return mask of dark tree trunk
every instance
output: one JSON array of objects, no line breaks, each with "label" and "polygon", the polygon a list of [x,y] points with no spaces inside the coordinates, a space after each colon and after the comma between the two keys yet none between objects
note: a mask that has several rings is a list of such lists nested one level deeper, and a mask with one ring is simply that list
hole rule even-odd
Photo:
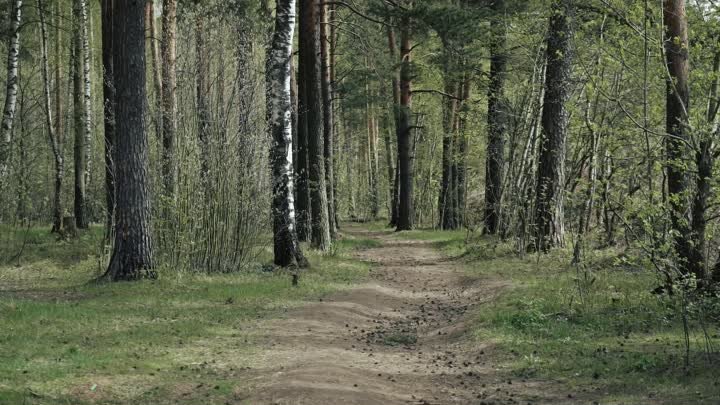
[{"label": "dark tree trunk", "polygon": [[325,176],[327,192],[329,227],[331,238],[336,238],[337,229],[335,209],[334,168],[334,160],[333,156],[334,146],[334,130],[333,94],[331,73],[332,69],[332,62],[330,42],[329,27],[331,20],[329,6],[321,5],[320,8],[321,13],[320,36],[322,68],[322,81],[323,121],[325,172]]},{"label": "dark tree trunk", "polygon": [[[689,85],[689,51],[687,19],[685,9],[685,0],[664,0],[663,5],[664,23],[666,28],[665,49],[667,70],[669,74],[667,82],[666,111],[666,128],[667,136],[665,141],[667,164],[666,168],[667,178],[667,188],[672,226],[675,232],[675,248],[679,258],[681,270],[686,274],[695,274],[699,279],[703,279],[702,253],[695,250],[692,244],[693,237],[692,230],[689,226],[687,194],[688,177],[684,159],[688,151],[685,145],[689,138],[688,130],[690,90]],[[697,167],[700,171],[707,168]]]},{"label": "dark tree trunk", "polygon": [[116,128],[118,135],[115,145],[114,156],[116,184],[115,235],[113,251],[108,268],[103,278],[112,281],[125,281],[157,277],[154,268],[148,164],[149,151],[144,112],[146,97],[146,80],[144,3],[132,0],[114,0],[113,31],[121,39],[114,47],[114,83],[116,91]]},{"label": "dark tree trunk", "polygon": [[296,232],[294,200],[293,196],[291,99],[290,94],[290,74],[295,20],[295,0],[277,0],[276,5],[275,29],[266,62],[267,110],[268,126],[273,142],[270,154],[273,180],[273,191],[272,206],[274,241],[274,264],[284,267],[299,265],[304,267],[307,263],[301,251]]},{"label": "dark tree trunk", "polygon": [[493,11],[496,15],[493,26],[493,37],[490,49],[491,56],[490,77],[488,92],[488,136],[486,166],[484,232],[488,234],[497,234],[500,224],[502,201],[504,168],[505,162],[504,156],[506,132],[506,124],[504,100],[504,91],[507,59],[505,50],[506,40],[506,29],[503,15],[504,11],[504,0],[496,0],[493,4]]},{"label": "dark tree trunk", "polygon": [[164,0],[162,15],[162,40],[161,44],[162,62],[162,139],[162,172],[165,197],[172,203],[175,201],[176,189],[175,143],[177,123],[177,99],[176,52],[177,0]]},{"label": "dark tree trunk", "polygon": [[328,209],[328,202],[325,169],[322,92],[321,84],[322,70],[320,42],[320,0],[308,0],[301,3],[300,11],[300,59],[304,73],[304,86],[305,94],[303,98],[305,102],[308,141],[309,173],[308,179],[311,197],[312,235],[313,246],[322,251],[328,250],[331,244]]},{"label": "dark tree trunk", "polygon": [[115,0],[101,0],[101,6],[102,28],[102,52],[103,74],[104,148],[105,170],[106,203],[107,213],[107,227],[108,231],[112,228],[114,213],[115,200],[114,195],[115,191],[113,153],[115,134],[115,122],[114,115],[115,93],[113,79],[113,17],[112,15],[114,8],[113,4]]},{"label": "dark tree trunk", "polygon": [[88,221],[86,209],[87,195],[87,188],[85,171],[88,158],[85,131],[84,111],[85,107],[83,94],[84,88],[83,62],[84,58],[82,33],[81,26],[82,0],[74,0],[73,11],[73,70],[73,103],[74,125],[74,214],[77,228],[84,229],[88,227]]},{"label": "dark tree trunk", "polygon": [[[295,172],[297,201],[297,234],[300,241],[305,242],[311,241],[312,237],[312,229],[311,200],[309,176],[308,122],[308,110],[306,98],[307,93],[305,75],[306,67],[302,55],[302,45],[297,59],[298,73],[297,89],[298,95],[298,109],[297,113],[298,117],[296,138],[298,143],[296,147],[298,158]],[[309,34],[301,29],[299,31],[299,41],[301,44],[304,38]]]},{"label": "dark tree trunk", "polygon": [[455,208],[456,206],[454,189],[453,185],[455,174],[453,171],[454,165],[455,144],[457,101],[454,97],[458,91],[457,85],[457,81],[454,77],[457,73],[457,64],[453,63],[453,55],[449,44],[444,41],[444,89],[445,93],[453,97],[444,97],[442,106],[443,110],[442,166],[442,176],[440,185],[438,205],[439,223],[440,228],[446,230],[452,230],[457,228]]},{"label": "dark tree trunk", "polygon": [[[392,73],[392,95],[393,121],[395,135],[399,134],[400,116],[400,82],[399,71],[396,67]],[[391,195],[391,199],[390,226],[397,226],[399,211],[399,161],[394,173],[389,179],[392,188]],[[390,60],[395,61],[397,57],[397,47],[395,34],[393,28],[388,27],[387,32],[389,48]]]},{"label": "dark tree trunk", "polygon": [[456,199],[458,206],[457,213],[457,220],[458,226],[463,226],[466,222],[466,179],[468,151],[468,140],[466,131],[467,125],[467,109],[466,104],[470,97],[471,91],[471,79],[472,75],[466,71],[462,90],[460,106],[457,113],[458,127],[458,147],[456,165],[454,172],[456,176],[457,197]]},{"label": "dark tree trunk", "polygon": [[562,246],[564,242],[564,185],[565,155],[569,116],[566,104],[571,94],[570,83],[573,54],[572,45],[573,34],[571,20],[573,11],[571,0],[554,0],[547,41],[547,67],[545,83],[545,92],[542,116],[542,134],[540,144],[540,153],[537,179],[535,217],[535,246],[542,251],[546,251],[555,246]]},{"label": "dark tree trunk", "polygon": [[413,167],[414,153],[411,122],[412,114],[412,88],[410,23],[409,17],[403,16],[401,24],[401,47],[400,90],[399,105],[397,106],[398,120],[397,136],[398,140],[399,178],[398,219],[396,227],[398,231],[411,230],[414,224],[414,213],[413,196],[414,190]]}]

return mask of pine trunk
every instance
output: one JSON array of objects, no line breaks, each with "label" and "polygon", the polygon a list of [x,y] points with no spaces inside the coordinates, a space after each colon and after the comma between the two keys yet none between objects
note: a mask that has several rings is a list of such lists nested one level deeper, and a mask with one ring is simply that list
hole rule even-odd
[{"label": "pine trunk", "polygon": [[414,153],[411,122],[412,114],[412,89],[411,54],[410,22],[408,16],[402,18],[401,27],[401,47],[400,89],[399,104],[397,108],[398,119],[397,134],[399,166],[398,220],[396,227],[398,231],[412,230],[414,223],[414,208],[413,204],[414,182],[413,168]]},{"label": "pine trunk", "polygon": [[74,0],[73,9],[73,56],[72,60],[73,100],[74,134],[74,214],[76,227],[80,229],[87,228],[86,200],[87,202],[85,170],[88,157],[87,153],[84,120],[84,113],[85,105],[83,96],[84,92],[83,43],[81,26],[82,0]]},{"label": "pine trunk", "polygon": [[114,215],[115,197],[114,170],[113,153],[115,138],[115,120],[114,116],[115,106],[115,90],[113,80],[114,71],[113,66],[113,18],[114,0],[101,0],[101,6],[102,28],[102,53],[103,75],[103,100],[104,122],[104,148],[105,170],[106,203],[107,215],[107,226],[108,232],[112,227]]},{"label": "pine trunk", "polygon": [[155,278],[157,274],[154,269],[151,223],[150,190],[148,165],[149,151],[145,120],[146,79],[144,3],[132,0],[115,0],[113,12],[113,32],[123,33],[122,38],[114,48],[114,84],[116,91],[116,132],[123,135],[117,137],[113,154],[116,174],[115,236],[113,250],[107,271],[102,278],[109,281],[127,281],[148,278]]},{"label": "pine trunk", "polygon": [[693,253],[692,235],[687,215],[688,205],[686,193],[688,186],[688,177],[684,159],[688,151],[685,145],[689,138],[689,108],[690,108],[688,27],[684,0],[664,0],[663,5],[664,22],[666,30],[665,46],[666,64],[669,75],[667,82],[666,111],[666,131],[668,135],[665,142],[667,163],[666,169],[668,198],[670,205],[670,215],[675,237],[675,249],[680,260],[681,271],[686,274],[695,274],[699,279],[703,279],[703,265]]},{"label": "pine trunk", "polygon": [[490,80],[488,91],[488,137],[486,165],[484,233],[489,234],[497,234],[500,224],[502,201],[504,168],[505,162],[504,156],[506,132],[506,121],[504,109],[504,92],[507,60],[505,52],[506,32],[505,24],[501,14],[505,12],[503,0],[493,2],[493,10],[496,14],[497,18],[494,25],[493,38],[490,51],[491,55]]},{"label": "pine trunk", "polygon": [[541,121],[542,127],[540,146],[536,193],[535,220],[535,247],[542,251],[564,244],[564,197],[566,144],[568,131],[569,115],[566,105],[571,93],[570,82],[573,55],[571,46],[573,34],[571,25],[572,11],[571,0],[554,0],[546,48],[547,64],[544,101]]},{"label": "pine trunk", "polygon": [[320,2],[316,0],[309,0],[302,3],[300,9],[300,29],[302,33],[300,45],[300,54],[301,62],[304,66],[304,86],[305,94],[303,98],[305,102],[308,142],[309,172],[309,184],[311,198],[312,234],[312,242],[314,247],[322,251],[326,251],[330,248],[331,242],[329,225],[328,202],[325,170],[324,139],[322,108],[321,69],[320,30]]},{"label": "pine trunk", "polygon": [[329,29],[331,21],[329,6],[321,4],[320,9],[321,13],[320,36],[322,68],[322,83],[321,83],[323,106],[323,119],[325,174],[327,192],[329,227],[331,237],[335,240],[337,231],[335,208],[334,171],[334,159],[333,155],[334,149],[334,121],[332,80],[331,76],[332,64]]}]

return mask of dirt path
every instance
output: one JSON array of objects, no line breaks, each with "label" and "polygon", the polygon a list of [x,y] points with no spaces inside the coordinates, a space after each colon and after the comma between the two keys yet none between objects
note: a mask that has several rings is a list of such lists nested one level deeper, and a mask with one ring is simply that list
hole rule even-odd
[{"label": "dirt path", "polygon": [[495,348],[472,341],[466,332],[467,319],[508,285],[504,282],[472,279],[464,275],[461,264],[446,259],[427,242],[397,240],[386,232],[369,232],[353,226],[348,233],[380,240],[383,246],[356,253],[357,257],[375,264],[370,282],[292,311],[287,317],[263,325],[264,346],[257,362],[260,367],[248,383],[253,387],[250,392],[241,394],[243,404],[321,405],[465,404],[560,404],[569,400],[550,393],[552,384],[508,379],[507,371],[497,367]]}]

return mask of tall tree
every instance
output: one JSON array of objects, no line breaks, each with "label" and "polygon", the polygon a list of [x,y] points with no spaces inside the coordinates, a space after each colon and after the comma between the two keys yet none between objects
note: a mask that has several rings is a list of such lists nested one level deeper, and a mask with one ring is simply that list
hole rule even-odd
[{"label": "tall tree", "polygon": [[162,62],[162,142],[163,146],[162,161],[162,171],[165,197],[174,202],[176,191],[175,179],[176,175],[175,149],[177,126],[177,83],[176,60],[177,0],[163,0],[162,17],[162,40],[161,44]]},{"label": "tall tree", "polygon": [[331,44],[332,36],[330,35],[331,17],[330,5],[320,4],[321,18],[320,31],[322,82],[323,119],[325,174],[327,193],[329,226],[331,237],[335,237],[337,230],[335,207],[334,170],[334,123],[332,69],[333,63]]},{"label": "tall tree", "polygon": [[546,54],[547,64],[545,82],[545,92],[541,122],[542,126],[537,177],[535,214],[535,246],[542,251],[564,244],[564,195],[566,146],[569,120],[569,116],[566,104],[570,96],[570,81],[573,57],[572,42],[573,35],[572,24],[573,7],[572,0],[553,0],[549,25],[546,41]]},{"label": "tall tree", "polygon": [[[309,176],[309,169],[308,118],[307,95],[305,75],[306,65],[300,54],[297,59],[297,90],[298,94],[297,119],[297,129],[295,135],[298,143],[295,148],[297,153],[297,163],[295,167],[296,188],[297,200],[297,231],[299,240],[303,242],[310,242],[312,239],[312,227],[311,198]],[[299,29],[299,43],[303,43],[303,38],[310,33]],[[302,55],[302,46],[300,52]]]},{"label": "tall tree", "polygon": [[443,69],[444,91],[448,96],[444,97],[442,105],[443,109],[442,171],[442,176],[440,185],[438,206],[439,210],[439,225],[441,229],[450,230],[457,228],[455,208],[456,204],[453,183],[455,175],[453,171],[455,156],[455,144],[454,146],[458,102],[454,95],[459,92],[456,78],[458,66],[455,62],[456,55],[452,51],[452,45],[448,39],[443,39],[443,46]]},{"label": "tall tree", "polygon": [[2,192],[5,180],[7,176],[9,159],[15,114],[17,104],[18,86],[18,74],[20,43],[20,29],[22,13],[22,0],[13,0],[12,4],[10,34],[8,45],[7,73],[6,88],[6,95],[3,112],[0,138],[0,193]]},{"label": "tall tree", "polygon": [[685,0],[664,0],[663,9],[665,32],[665,50],[667,71],[666,120],[666,136],[665,143],[667,163],[666,167],[668,199],[670,206],[670,217],[674,233],[675,248],[681,262],[680,267],[684,272],[695,275],[701,280],[704,276],[703,253],[694,247],[693,238],[689,224],[687,196],[688,182],[688,174],[683,160],[688,152],[686,145],[689,139],[689,112],[690,106],[688,26],[686,13]]},{"label": "tall tree", "polygon": [[410,17],[405,15],[400,18],[400,76],[399,85],[400,89],[399,104],[395,107],[397,111],[397,124],[396,133],[398,146],[399,174],[398,217],[396,227],[398,231],[409,230],[413,229],[414,223],[414,206],[413,202],[414,184],[414,175],[413,171],[414,161],[414,156],[411,119],[412,119],[412,106],[411,35]]},{"label": "tall tree", "polygon": [[[65,173],[64,148],[64,142],[62,134],[61,118],[60,116],[62,112],[60,98],[57,96],[56,105],[56,112],[58,115],[55,121],[53,119],[53,111],[51,105],[50,79],[48,55],[48,36],[47,25],[45,17],[46,11],[43,0],[37,0],[37,5],[41,34],[41,65],[43,81],[44,101],[46,128],[50,145],[54,160],[54,186],[53,209],[53,223],[52,232],[60,232],[62,228],[62,185]],[[60,95],[59,67],[56,71],[56,95]],[[58,33],[56,38],[60,38],[60,29],[58,29]],[[58,53],[58,67],[60,60]]]},{"label": "tall tree", "polygon": [[74,211],[76,226],[81,229],[88,227],[89,219],[87,209],[88,200],[87,189],[90,177],[90,162],[91,116],[90,69],[89,49],[87,35],[87,13],[85,0],[74,0],[73,11],[74,32],[73,37],[74,56],[73,61],[73,75],[74,129],[75,133],[74,142]]},{"label": "tall tree", "polygon": [[[393,67],[391,75],[392,95],[392,103],[394,130],[397,140],[397,134],[399,134],[400,116],[400,72],[398,68]],[[399,197],[399,161],[394,173],[388,178],[392,185],[391,193],[390,222],[389,226],[397,226],[398,219]],[[394,29],[390,25],[386,28],[389,47],[389,54],[391,61],[395,61],[397,57],[397,43]]]},{"label": "tall tree", "polygon": [[310,184],[312,227],[312,238],[313,246],[322,251],[329,250],[331,243],[329,224],[328,201],[325,168],[323,119],[322,112],[322,68],[320,42],[320,0],[308,0],[302,2],[300,9],[300,62],[303,66],[305,95],[303,99],[305,103],[308,141],[309,171],[308,179]]},{"label": "tall tree", "polygon": [[284,267],[298,265],[303,266],[307,264],[302,253],[296,234],[295,213],[293,190],[293,158],[290,87],[292,47],[295,25],[295,0],[276,0],[275,28],[266,62],[267,110],[268,126],[272,140],[270,155],[273,187],[272,206],[274,250],[274,264]]},{"label": "tall tree", "polygon": [[115,141],[114,164],[116,179],[115,234],[112,254],[107,270],[102,279],[110,281],[127,281],[145,278],[154,278],[158,275],[154,269],[151,218],[149,172],[148,168],[149,150],[144,111],[146,96],[146,74],[144,2],[133,0],[115,0],[113,11],[113,33],[116,40],[114,47],[114,84],[116,92],[115,112],[117,137]]},{"label": "tall tree", "polygon": [[492,37],[490,49],[491,60],[490,73],[490,81],[488,89],[488,136],[486,161],[485,201],[484,232],[488,234],[496,234],[499,229],[501,213],[503,185],[506,123],[504,108],[504,93],[506,70],[506,29],[503,15],[505,11],[504,0],[495,0],[492,5],[494,16],[492,27]]},{"label": "tall tree", "polygon": [[114,215],[115,197],[114,171],[113,154],[115,134],[115,117],[114,119],[115,90],[113,80],[114,73],[113,64],[113,20],[114,0],[101,0],[102,37],[103,92],[104,142],[105,177],[107,221],[107,228],[109,232],[112,228]]}]

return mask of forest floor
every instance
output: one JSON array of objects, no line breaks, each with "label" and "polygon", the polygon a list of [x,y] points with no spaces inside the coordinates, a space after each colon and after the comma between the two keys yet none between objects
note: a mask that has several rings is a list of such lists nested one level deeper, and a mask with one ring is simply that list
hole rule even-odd
[{"label": "forest floor", "polygon": [[518,257],[511,245],[461,232],[418,231],[395,233],[379,224],[345,224],[343,237],[331,255],[309,254],[313,267],[301,276],[299,289],[290,287],[288,274],[253,271],[239,274],[213,275],[163,273],[159,281],[102,285],[84,283],[98,273],[98,258],[91,254],[102,233],[98,228],[70,242],[56,242],[39,230],[25,237],[26,252],[13,264],[0,267],[0,404],[152,404],[291,405],[396,404],[541,405],[545,404],[664,405],[720,405],[720,377],[716,371],[717,358],[708,358],[700,348],[704,338],[693,328],[691,366],[683,367],[682,329],[670,299],[649,294],[657,280],[613,249],[589,256],[583,273],[567,265],[567,250],[544,256]]}]

